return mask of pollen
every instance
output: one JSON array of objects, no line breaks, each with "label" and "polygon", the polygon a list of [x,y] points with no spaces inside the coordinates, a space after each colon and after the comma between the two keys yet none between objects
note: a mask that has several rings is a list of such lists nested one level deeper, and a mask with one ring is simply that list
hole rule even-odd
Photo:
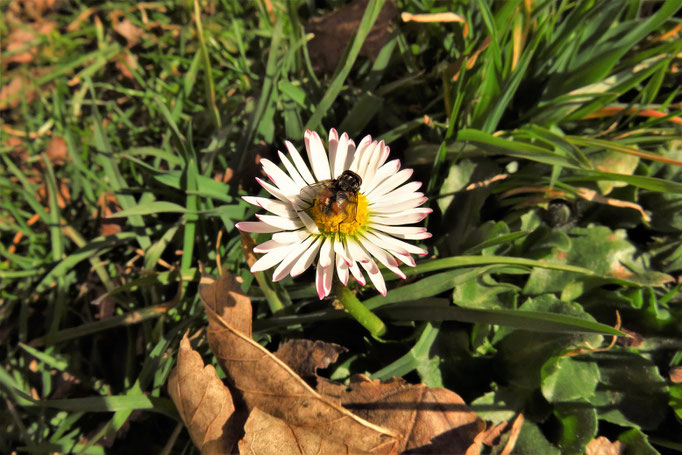
[{"label": "pollen", "polygon": [[364,227],[369,218],[368,201],[364,195],[358,194],[357,203],[348,202],[344,211],[328,215],[323,212],[320,206],[320,199],[315,200],[312,210],[311,215],[314,221],[322,233],[328,235],[338,234],[353,235]]}]

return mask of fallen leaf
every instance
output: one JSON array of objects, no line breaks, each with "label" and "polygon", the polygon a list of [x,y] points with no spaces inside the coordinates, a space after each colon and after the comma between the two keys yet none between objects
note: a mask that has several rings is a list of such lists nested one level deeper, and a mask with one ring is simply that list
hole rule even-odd
[{"label": "fallen leaf", "polygon": [[199,354],[191,348],[187,334],[185,334],[180,345],[177,366],[171,373],[168,384],[168,391],[190,433],[192,440],[204,455],[211,454],[226,454],[230,453],[238,438],[238,425],[234,420],[235,410],[231,395],[229,391],[218,377],[214,367],[210,365],[205,366]]},{"label": "fallen leaf", "polygon": [[114,57],[115,66],[124,77],[131,80],[136,79],[132,71],[139,68],[138,60],[136,56],[127,51],[128,52],[123,52]]},{"label": "fallen leaf", "polygon": [[[306,32],[315,34],[308,44],[308,48],[311,61],[316,72],[329,73],[334,71],[343,54],[350,39],[357,31],[369,0],[356,0],[321,17],[312,17],[306,27]],[[391,32],[391,23],[398,10],[393,2],[389,0],[384,5],[362,47],[360,54],[371,59],[375,60],[381,50],[388,40]]]},{"label": "fallen leaf", "polygon": [[605,437],[601,436],[592,440],[587,444],[585,454],[588,455],[619,455],[623,453],[624,449],[623,445],[619,440],[613,443]]},{"label": "fallen leaf", "polygon": [[315,427],[316,432],[324,435],[333,444],[347,445],[352,451],[372,451],[376,453],[396,453],[399,435],[387,429],[368,422],[316,392],[287,365],[251,338],[251,311],[249,298],[244,295],[235,279],[230,274],[224,274],[221,279],[213,283],[200,285],[199,292],[207,311],[209,323],[208,336],[209,346],[227,375],[226,380],[235,397],[235,402],[244,404],[250,412],[257,408],[295,427]]},{"label": "fallen leaf", "polygon": [[682,383],[682,367],[674,367],[669,370],[669,377],[671,382],[674,383],[679,384],[677,383]]},{"label": "fallen leaf", "polygon": [[[483,422],[457,394],[448,390],[409,384],[398,378],[383,382],[360,376],[352,377],[349,387],[319,377],[315,374],[317,369],[327,367],[345,349],[340,346],[317,341],[300,340],[288,342],[274,355],[251,338],[251,303],[234,277],[225,273],[218,281],[203,278],[198,292],[205,305],[209,323],[207,335],[210,347],[227,376],[226,380],[238,408],[243,405],[251,414],[239,449],[256,453],[397,453],[408,449],[414,453],[464,453],[485,426]],[[311,387],[300,375],[314,378],[318,388]]]},{"label": "fallen leaf", "polygon": [[293,426],[260,410],[256,407],[251,413],[245,425],[245,436],[238,444],[240,454],[274,455],[289,454],[333,455],[338,454],[368,454],[372,452],[360,451],[341,443],[325,438],[313,428]]},{"label": "fallen leaf", "polygon": [[68,154],[68,150],[66,142],[64,138],[59,136],[54,136],[49,142],[46,148],[46,155],[50,161],[54,165],[62,165],[70,160],[70,156]]},{"label": "fallen leaf", "polygon": [[40,51],[40,42],[39,38],[52,32],[56,28],[56,23],[52,21],[43,21],[29,24],[21,23],[14,23],[9,35],[6,37],[5,52],[11,54],[3,58],[3,68],[10,63],[28,63],[34,60]]},{"label": "fallen leaf", "polygon": [[126,39],[128,48],[134,47],[145,34],[145,31],[136,26],[126,17],[119,11],[113,11],[109,15],[114,31]]},{"label": "fallen leaf", "polygon": [[428,387],[422,384],[415,385],[407,384],[402,378],[394,378],[384,382],[370,379],[362,375],[352,376],[350,385],[339,387],[329,381],[321,382],[317,390],[339,401],[343,407],[371,422],[392,430],[402,436],[399,448],[401,452],[407,450],[412,454],[433,453],[465,453],[467,449],[474,441],[475,436],[484,430],[485,424],[465,403],[456,393],[446,389]]},{"label": "fallen leaf", "polygon": [[19,75],[15,75],[8,84],[0,88],[0,110],[8,109],[12,109],[20,105],[23,99],[28,103],[32,102],[35,98],[36,94],[36,87],[27,79],[29,78]]},{"label": "fallen leaf", "polygon": [[338,355],[348,351],[347,349],[340,345],[318,341],[300,339],[289,341],[281,346],[275,354],[281,360],[294,370],[301,378],[306,378],[314,376],[319,368],[326,368],[338,359]]}]

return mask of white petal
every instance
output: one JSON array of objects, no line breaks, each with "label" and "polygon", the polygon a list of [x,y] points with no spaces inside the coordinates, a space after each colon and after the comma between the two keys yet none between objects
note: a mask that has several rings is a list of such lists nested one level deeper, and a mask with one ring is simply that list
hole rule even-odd
[{"label": "white petal", "polygon": [[273,273],[272,281],[276,282],[282,279],[288,275],[297,261],[307,249],[313,241],[314,237],[310,237],[303,242],[298,243],[294,249],[285,257]]},{"label": "white petal", "polygon": [[367,193],[367,197],[372,196],[375,198],[379,197],[393,190],[407,181],[412,175],[414,171],[411,169],[403,169],[390,177],[380,184],[376,186],[373,190]]},{"label": "white petal", "polygon": [[285,203],[291,204],[291,200],[288,195],[274,186],[268,183],[257,177],[256,176],[256,181],[268,192],[273,196],[281,201]]},{"label": "white petal", "polygon": [[369,275],[370,279],[379,293],[385,296],[387,292],[387,290],[384,279],[375,262],[371,261],[370,263],[361,263],[362,267],[366,270]]},{"label": "white petal", "polygon": [[376,257],[379,261],[381,263],[390,270],[403,279],[407,276],[398,268],[398,264],[396,259],[389,253],[385,250],[375,245],[367,239],[363,240],[365,241],[361,241],[362,246],[373,256]]},{"label": "white petal", "polygon": [[320,250],[320,256],[319,263],[323,268],[327,268],[332,264],[334,259],[333,242],[331,238],[327,238],[324,242]]},{"label": "white petal", "polygon": [[358,163],[358,169],[357,173],[363,178],[367,172],[368,165],[371,157],[375,151],[378,146],[378,142],[373,141],[364,148],[361,153]]},{"label": "white petal", "polygon": [[293,230],[298,229],[304,225],[298,218],[288,218],[272,215],[264,215],[256,214],[256,217],[261,221],[272,226],[280,228],[280,230]]},{"label": "white petal", "polygon": [[294,244],[289,245],[279,248],[270,251],[263,256],[254,263],[250,270],[253,273],[266,270],[281,262],[298,244],[294,242]]},{"label": "white petal", "polygon": [[319,229],[312,218],[304,211],[300,210],[297,214],[299,218],[305,226],[305,229],[310,233],[316,235],[320,233]]},{"label": "white petal", "polygon": [[290,272],[293,278],[294,277],[299,275],[309,268],[312,264],[323,241],[323,237],[318,237],[312,245],[299,257],[297,261],[294,265]]},{"label": "white petal", "polygon": [[266,159],[260,159],[263,169],[273,183],[285,194],[290,197],[300,194],[300,188],[292,179],[289,175],[288,175],[274,163]]},{"label": "white petal", "polygon": [[354,239],[348,238],[346,241],[346,245],[349,253],[352,260],[359,261],[365,263],[371,261],[371,257],[369,255]]},{"label": "white petal", "polygon": [[408,251],[401,247],[398,241],[392,241],[396,239],[390,236],[386,236],[380,237],[374,233],[368,231],[363,233],[363,235],[376,245],[379,247],[390,251],[394,254],[398,254],[409,255]]},{"label": "white petal", "polygon": [[385,164],[378,169],[372,178],[364,179],[360,190],[363,194],[367,194],[384,181],[391,176],[395,175],[401,167],[401,163],[399,159],[395,159]]},{"label": "white petal", "polygon": [[372,213],[386,214],[391,213],[398,213],[413,209],[422,205],[429,199],[423,196],[415,198],[395,201],[391,202],[387,201],[381,204],[375,204],[371,206]]},{"label": "white petal", "polygon": [[339,138],[337,147],[335,153],[334,159],[332,160],[330,155],[330,162],[332,166],[332,177],[336,178],[342,174],[345,169],[345,165],[348,154],[348,148],[350,140],[347,133],[343,133],[343,135]]},{"label": "white petal", "polygon": [[346,251],[343,242],[335,238],[333,246],[334,250],[334,251],[337,257],[342,259],[346,262],[349,263],[351,262],[346,253]]},{"label": "white petal", "polygon": [[262,222],[240,222],[235,225],[239,230],[244,232],[259,233],[272,233],[281,231],[282,229],[273,226]]},{"label": "white petal", "polygon": [[[428,252],[414,245],[395,238],[378,231],[376,229],[380,230],[384,226],[376,225],[371,227],[376,230],[372,231],[374,235],[390,244],[395,246],[401,248],[411,254],[424,255],[428,254]],[[392,252],[396,251],[391,248],[385,248]]]},{"label": "white petal", "polygon": [[252,248],[254,253],[266,253],[272,250],[287,246],[294,242],[281,243],[275,240],[271,239]]},{"label": "white petal", "polygon": [[398,225],[413,224],[422,221],[428,214],[432,213],[432,209],[428,208],[414,208],[401,213],[394,213],[371,217],[372,223],[388,225]]},{"label": "white petal", "polygon": [[368,159],[368,163],[363,175],[363,181],[365,180],[372,181],[379,168],[377,165],[380,156],[383,152],[385,145],[382,140],[373,150]]},{"label": "white petal", "polygon": [[308,130],[304,136],[304,140],[310,164],[313,170],[313,173],[318,181],[331,179],[328,158],[323,144],[319,136],[316,132]]},{"label": "white petal", "polygon": [[298,171],[307,184],[309,185],[315,182],[315,180],[312,175],[308,167],[303,160],[301,156],[294,146],[289,141],[285,141],[285,144],[290,155]]},{"label": "white petal", "polygon": [[408,254],[409,255],[400,255],[402,254],[395,253],[395,257],[402,262],[407,265],[411,267],[415,267],[416,263],[412,257]]},{"label": "white petal", "polygon": [[330,294],[334,268],[332,267],[323,268],[319,262],[317,266],[316,281],[316,287],[318,294],[318,298],[322,299]]},{"label": "white petal", "polygon": [[390,154],[390,148],[387,144],[383,149],[381,154],[377,163],[377,168],[383,166],[387,159]]},{"label": "white petal", "polygon": [[381,196],[373,195],[370,199],[373,203],[378,203],[384,200],[396,200],[400,199],[411,198],[422,185],[422,182],[417,181],[413,181],[402,186],[391,192],[389,192]]},{"label": "white petal", "polygon": [[384,232],[390,233],[393,236],[399,239],[416,240],[428,239],[432,237],[431,233],[427,232],[426,228],[413,226],[388,226],[384,225],[383,228]]},{"label": "white petal", "polygon": [[286,156],[286,155],[279,151],[278,150],[278,154],[287,171],[291,177],[298,187],[299,194],[301,189],[307,185],[296,168]]},{"label": "white petal", "polygon": [[331,178],[336,178],[338,175],[334,172],[335,167],[334,163],[335,163],[339,142],[338,132],[333,128],[329,130],[328,145],[328,158],[330,166],[331,174]]},{"label": "white petal", "polygon": [[366,281],[363,274],[362,273],[358,264],[358,262],[354,261],[352,261],[351,266],[350,264],[349,269],[351,273],[356,280],[361,286],[365,286],[366,285]]},{"label": "white petal", "polygon": [[304,229],[299,229],[301,230],[291,231],[279,232],[272,235],[272,240],[282,244],[288,244],[304,240],[311,234]]},{"label": "white petal", "polygon": [[287,217],[295,216],[295,212],[292,208],[292,205],[279,201],[267,198],[259,197],[247,196],[243,196],[242,199],[246,202],[253,205],[258,206],[276,215]]},{"label": "white petal", "polygon": [[353,140],[349,139],[348,145],[347,152],[344,164],[342,166],[342,170],[350,169],[351,164],[354,158],[356,149],[356,146]]},{"label": "white petal", "polygon": [[366,150],[368,146],[372,144],[371,136],[368,135],[363,138],[358,145],[353,156],[350,166],[347,168],[359,174],[360,174],[359,169],[361,159],[362,160]]},{"label": "white petal", "polygon": [[349,268],[348,264],[341,256],[337,255],[336,258],[336,269],[338,277],[341,283],[346,286],[349,278]]}]

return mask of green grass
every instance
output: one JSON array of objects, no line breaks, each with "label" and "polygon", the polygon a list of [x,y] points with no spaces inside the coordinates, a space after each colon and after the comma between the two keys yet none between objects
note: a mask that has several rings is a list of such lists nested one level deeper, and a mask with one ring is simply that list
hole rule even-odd
[{"label": "green grass", "polygon": [[[385,1],[371,0],[333,74],[314,74],[304,23],[345,3],[301,1],[246,2],[211,0],[138,4],[119,2],[99,4],[75,26],[69,27],[91,4],[63,1],[58,8],[41,12],[41,21],[55,21],[54,29],[24,46],[36,50],[28,63],[1,63],[0,89],[16,77],[26,77],[26,91],[13,97],[0,113],[0,389],[2,398],[0,452],[129,453],[197,453],[165,390],[182,334],[200,332],[207,322],[196,291],[201,269],[214,274],[221,268],[241,276],[254,304],[254,334],[269,349],[290,338],[322,339],[350,348],[328,374],[341,382],[357,372],[384,379],[395,375],[456,391],[484,418],[497,424],[521,411],[527,417],[516,447],[527,451],[579,453],[597,435],[621,441],[638,454],[680,449],[681,387],[669,381],[669,370],[682,364],[682,301],[678,283],[682,269],[682,93],[680,87],[680,34],[663,35],[680,24],[680,1],[397,1],[398,11],[415,14],[451,11],[464,17],[470,29],[465,37],[461,23],[404,23],[396,16],[375,61],[360,50]],[[347,131],[358,141],[365,133],[384,140],[425,185],[434,212],[426,221],[433,238],[421,244],[430,254],[402,281],[387,273],[388,295],[381,298],[371,286],[352,289],[388,325],[381,341],[372,338],[356,321],[316,297],[311,273],[272,284],[269,272],[249,274],[235,223],[256,213],[239,196],[258,193],[256,156],[272,157],[287,138],[301,148],[306,127],[325,137],[330,127]],[[640,343],[619,342],[608,351],[590,351],[607,345],[615,328],[641,335]],[[64,138],[69,154],[64,163],[44,153],[54,137]],[[115,29],[123,18],[142,32],[135,45]],[[8,40],[15,24],[0,23],[0,39]],[[204,342],[197,345],[206,362],[217,364]],[[22,52],[2,46],[5,62]],[[589,189],[605,197],[596,201],[581,197]],[[20,10],[23,28],[36,22]]]}]

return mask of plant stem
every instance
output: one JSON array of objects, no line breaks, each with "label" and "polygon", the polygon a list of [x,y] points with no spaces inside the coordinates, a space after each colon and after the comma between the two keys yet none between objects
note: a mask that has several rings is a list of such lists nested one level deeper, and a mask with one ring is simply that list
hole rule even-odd
[{"label": "plant stem", "polygon": [[376,338],[380,337],[386,333],[386,327],[384,323],[358,300],[354,293],[335,278],[334,283],[334,290],[337,297],[343,305],[347,312],[352,316]]}]

